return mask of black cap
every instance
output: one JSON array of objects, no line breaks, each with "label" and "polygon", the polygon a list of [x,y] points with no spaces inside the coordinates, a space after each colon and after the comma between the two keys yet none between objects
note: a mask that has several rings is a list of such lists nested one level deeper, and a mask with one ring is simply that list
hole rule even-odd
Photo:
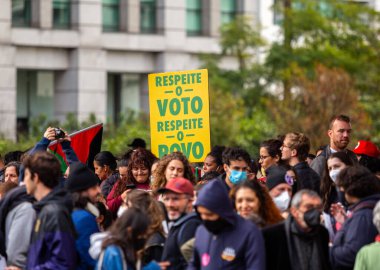
[{"label": "black cap", "polygon": [[82,191],[97,185],[99,184],[99,180],[98,176],[85,165],[80,162],[76,162],[72,164],[71,164],[69,168],[70,168],[69,175],[66,182],[66,188],[71,192],[73,192]]},{"label": "black cap", "polygon": [[129,143],[128,146],[135,148],[139,148],[138,147],[142,148],[146,148],[146,144],[145,140],[144,140],[140,138],[135,138],[130,145]]},{"label": "black cap", "polygon": [[276,186],[283,183],[288,184],[289,184],[286,180],[286,170],[283,168],[275,165],[270,167],[271,168],[268,172],[266,179],[266,184],[269,190],[273,189]]}]

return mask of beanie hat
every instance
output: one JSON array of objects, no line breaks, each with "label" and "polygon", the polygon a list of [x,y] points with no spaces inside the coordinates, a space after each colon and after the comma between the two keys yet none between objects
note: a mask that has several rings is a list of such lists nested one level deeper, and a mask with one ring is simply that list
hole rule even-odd
[{"label": "beanie hat", "polygon": [[283,168],[276,166],[275,167],[271,169],[267,176],[266,180],[266,184],[269,190],[270,190],[277,186],[277,185],[282,184],[284,183],[289,185],[293,185],[293,184],[292,180],[288,179],[287,175],[286,174],[286,170]]},{"label": "beanie hat", "polygon": [[353,151],[354,153],[359,155],[363,154],[368,156],[376,158],[379,157],[380,153],[380,151],[377,146],[373,143],[369,141],[361,140],[360,139],[357,145]]},{"label": "beanie hat", "polygon": [[80,162],[76,162],[72,164],[71,164],[69,168],[70,168],[69,175],[66,182],[66,188],[71,192],[73,192],[82,191],[92,187],[98,185],[99,181],[99,179],[96,174],[92,171],[85,165]]}]

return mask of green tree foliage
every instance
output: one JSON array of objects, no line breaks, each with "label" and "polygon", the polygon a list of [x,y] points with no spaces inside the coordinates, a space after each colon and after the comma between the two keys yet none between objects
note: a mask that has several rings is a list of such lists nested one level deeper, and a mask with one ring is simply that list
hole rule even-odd
[{"label": "green tree foliage", "polygon": [[[275,106],[281,103],[293,104],[297,91],[291,91],[295,87],[293,78],[294,74],[293,67],[300,67],[306,78],[313,82],[317,82],[318,71],[315,67],[319,64],[332,69],[338,68],[346,73],[350,78],[350,84],[346,91],[355,91],[362,104],[360,109],[366,111],[370,117],[367,127],[371,124],[376,129],[372,135],[373,140],[379,142],[380,120],[377,115],[379,107],[380,89],[380,60],[380,42],[379,38],[380,28],[380,14],[368,6],[352,1],[325,0],[321,1],[299,0],[282,0],[273,8],[284,15],[281,26],[284,38],[278,42],[272,43],[266,61],[266,66],[268,71],[267,80],[279,86],[282,90],[282,94]],[[315,106],[326,106],[322,98],[319,103],[316,99]],[[319,114],[314,114],[313,119],[317,120]],[[281,126],[281,121],[275,123]],[[345,106],[352,106],[348,102]],[[358,135],[365,136],[364,132]],[[334,105],[334,100],[330,100]],[[287,113],[292,113],[292,109]]]}]

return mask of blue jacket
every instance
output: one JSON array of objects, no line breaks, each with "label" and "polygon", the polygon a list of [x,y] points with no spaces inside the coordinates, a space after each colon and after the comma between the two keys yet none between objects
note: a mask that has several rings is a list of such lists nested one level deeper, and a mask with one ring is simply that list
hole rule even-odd
[{"label": "blue jacket", "polygon": [[380,199],[380,193],[375,195],[369,196],[362,199],[357,203],[351,206],[350,209],[353,213],[351,217],[346,220],[341,230],[337,232],[334,241],[331,251],[331,261],[334,269],[353,269],[356,255],[363,246],[373,242],[377,234],[377,230],[372,221],[373,217],[373,208]]},{"label": "blue jacket", "polygon": [[79,256],[79,264],[77,268],[79,270],[94,269],[96,262],[89,254],[90,242],[90,236],[94,233],[100,232],[96,220],[95,216],[89,212],[83,209],[75,209],[71,215],[76,231],[77,235],[76,244],[76,249]]},{"label": "blue jacket", "polygon": [[221,181],[211,181],[201,189],[195,206],[202,206],[215,213],[228,222],[230,226],[226,226],[218,235],[212,235],[202,224],[198,227],[195,238],[195,245],[193,257],[187,269],[219,269],[223,270],[234,269],[250,269],[261,270],[265,269],[265,250],[264,243],[261,231],[250,221],[244,219],[237,215],[234,211],[225,186]]}]

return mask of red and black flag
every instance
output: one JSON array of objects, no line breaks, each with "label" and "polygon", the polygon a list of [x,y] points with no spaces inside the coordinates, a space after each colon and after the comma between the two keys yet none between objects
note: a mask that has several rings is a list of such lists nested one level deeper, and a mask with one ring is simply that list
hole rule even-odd
[{"label": "red and black flag", "polygon": [[[100,152],[101,148],[102,137],[103,129],[103,124],[99,123],[89,127],[73,133],[69,135],[71,139],[71,146],[80,161],[88,166],[88,167],[93,169],[93,161],[96,154]],[[61,168],[63,172],[65,171],[68,166],[65,154],[64,153],[61,144],[57,143],[57,140],[50,143],[48,149],[58,158],[61,163]]]}]

